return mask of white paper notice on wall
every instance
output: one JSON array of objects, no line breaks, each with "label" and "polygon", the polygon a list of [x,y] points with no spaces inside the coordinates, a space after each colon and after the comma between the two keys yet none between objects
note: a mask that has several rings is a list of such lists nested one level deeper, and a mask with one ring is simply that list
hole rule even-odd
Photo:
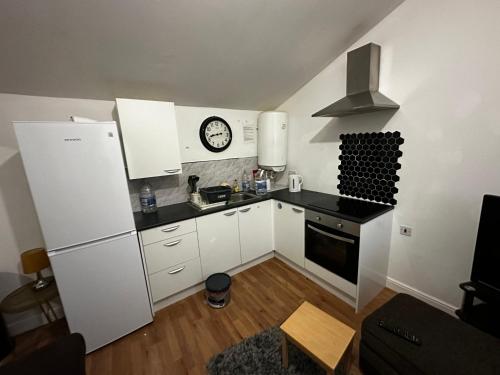
[{"label": "white paper notice on wall", "polygon": [[255,143],[256,141],[256,128],[255,126],[250,124],[247,124],[243,126],[243,139],[244,143]]}]

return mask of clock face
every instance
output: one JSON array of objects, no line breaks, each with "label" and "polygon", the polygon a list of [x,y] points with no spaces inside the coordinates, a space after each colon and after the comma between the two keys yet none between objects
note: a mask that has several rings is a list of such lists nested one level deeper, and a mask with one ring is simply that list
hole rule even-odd
[{"label": "clock face", "polygon": [[213,152],[219,152],[223,151],[228,148],[232,140],[232,132],[230,127],[228,123],[223,119],[217,116],[213,116],[208,118],[204,120],[200,127],[200,138],[203,145],[209,150]]}]

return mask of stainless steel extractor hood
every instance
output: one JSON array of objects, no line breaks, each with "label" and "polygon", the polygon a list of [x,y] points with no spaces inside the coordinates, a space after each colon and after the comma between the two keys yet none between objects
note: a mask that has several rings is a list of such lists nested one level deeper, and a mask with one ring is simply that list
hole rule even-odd
[{"label": "stainless steel extractor hood", "polygon": [[329,106],[313,114],[312,117],[341,117],[370,112],[385,110],[394,110],[399,108],[399,105],[379,92],[379,75],[380,55],[381,47],[373,42],[347,53],[347,80],[346,89],[347,95]]}]

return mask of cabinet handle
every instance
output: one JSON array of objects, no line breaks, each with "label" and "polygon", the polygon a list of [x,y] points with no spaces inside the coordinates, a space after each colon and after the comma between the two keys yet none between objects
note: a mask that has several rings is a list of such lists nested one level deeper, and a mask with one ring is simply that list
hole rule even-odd
[{"label": "cabinet handle", "polygon": [[180,267],[174,270],[168,272],[168,274],[175,274],[180,272],[185,269],[185,266],[181,266],[183,267]]},{"label": "cabinet handle", "polygon": [[225,216],[231,216],[235,214],[236,212],[237,211],[234,211],[230,212],[224,213]]},{"label": "cabinet handle", "polygon": [[177,230],[180,226],[181,225],[177,225],[172,227],[162,229],[161,231],[164,232],[171,232]]},{"label": "cabinet handle", "polygon": [[296,213],[301,213],[305,211],[298,209],[294,207],[292,207],[293,211],[298,212]]},{"label": "cabinet handle", "polygon": [[282,209],[282,204],[280,203],[277,204],[278,209]]},{"label": "cabinet handle", "polygon": [[312,230],[318,233],[329,237],[334,239],[352,244],[355,244],[355,241],[351,239],[335,235],[321,230],[308,224],[307,227]]},{"label": "cabinet handle", "polygon": [[171,174],[171,173],[175,173],[181,170],[179,169],[173,169],[171,170],[164,170],[164,172]]},{"label": "cabinet handle", "polygon": [[251,207],[247,207],[249,208],[241,209],[240,208],[240,212],[247,212],[251,210]]},{"label": "cabinet handle", "polygon": [[174,246],[178,244],[183,240],[181,239],[168,243],[167,243],[162,246],[170,247]]}]

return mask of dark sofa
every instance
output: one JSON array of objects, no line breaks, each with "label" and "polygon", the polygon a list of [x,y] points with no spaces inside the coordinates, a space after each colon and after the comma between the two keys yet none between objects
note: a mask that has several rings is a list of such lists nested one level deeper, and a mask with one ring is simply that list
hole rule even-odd
[{"label": "dark sofa", "polygon": [[[406,294],[399,294],[370,315],[363,321],[360,346],[360,366],[365,374],[382,374],[386,375],[403,374],[407,375],[418,374],[452,374],[456,375],[467,374],[500,374],[500,340],[469,325],[429,305]],[[422,343],[419,347],[379,327],[378,323],[381,319],[405,328],[421,338]]]},{"label": "dark sofa", "polygon": [[85,343],[83,338],[79,333],[75,333],[63,337],[54,342],[31,353],[15,361],[0,367],[0,375],[85,375]]}]

